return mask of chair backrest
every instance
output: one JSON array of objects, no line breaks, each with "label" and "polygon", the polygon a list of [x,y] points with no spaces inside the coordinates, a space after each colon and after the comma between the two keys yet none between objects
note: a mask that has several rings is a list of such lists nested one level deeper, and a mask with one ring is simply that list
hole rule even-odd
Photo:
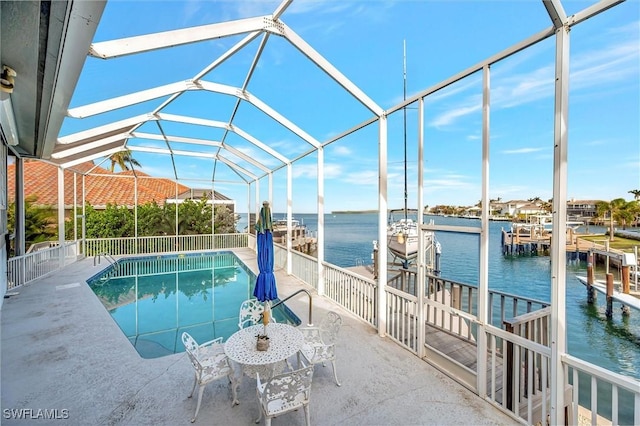
[{"label": "chair backrest", "polygon": [[257,324],[262,320],[262,314],[265,307],[256,299],[249,299],[242,302],[239,312],[239,320],[238,325],[239,329],[243,329],[243,328]]},{"label": "chair backrest", "polygon": [[183,332],[182,337],[182,341],[185,348],[187,352],[189,352],[193,353],[197,350],[199,346],[198,344],[192,336],[186,332]]},{"label": "chair backrest", "polygon": [[[196,369],[200,368],[202,363],[200,359],[199,353],[202,346],[210,346],[214,344],[221,345],[223,340],[222,336],[202,345],[198,344],[196,340],[187,332],[183,332],[182,337],[182,341],[186,352],[191,362]],[[209,356],[214,352],[210,352]]]},{"label": "chair backrest", "polygon": [[310,397],[310,392],[314,368],[312,365],[296,370],[277,375],[268,380],[262,394],[262,401],[263,405],[267,410],[267,414],[273,413],[284,412],[296,409],[304,405],[308,404]]},{"label": "chair backrest", "polygon": [[343,321],[340,315],[333,311],[329,311],[322,320],[319,326],[322,339],[325,344],[331,344],[335,343],[337,339],[338,333],[342,325]]}]

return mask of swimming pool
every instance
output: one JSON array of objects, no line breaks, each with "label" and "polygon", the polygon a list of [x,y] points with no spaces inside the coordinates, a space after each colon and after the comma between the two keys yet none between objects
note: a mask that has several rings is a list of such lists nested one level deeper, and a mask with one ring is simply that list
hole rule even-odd
[{"label": "swimming pool", "polygon": [[[180,337],[185,330],[201,343],[220,337],[225,340],[238,330],[238,315],[241,302],[252,297],[256,275],[239,260],[232,251],[139,257],[120,259],[108,268],[86,281],[142,358],[154,358],[185,351]],[[276,321],[297,325],[302,321],[283,304],[274,309],[273,314]]]}]

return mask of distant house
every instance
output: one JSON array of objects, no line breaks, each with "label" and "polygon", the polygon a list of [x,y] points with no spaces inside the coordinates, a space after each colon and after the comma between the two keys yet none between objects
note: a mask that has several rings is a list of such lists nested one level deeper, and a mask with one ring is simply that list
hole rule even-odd
[{"label": "distant house", "polygon": [[[211,200],[211,190],[193,189],[169,179],[152,177],[139,171],[135,171],[135,180],[133,171],[111,172],[90,162],[86,162],[75,166],[74,169],[81,173],[92,173],[85,176],[75,174],[68,170],[64,170],[64,200],[65,210],[68,214],[75,205],[81,208],[83,201],[83,180],[84,182],[84,200],[97,210],[105,209],[108,204],[133,208],[136,204],[141,205],[154,202],[161,206],[170,203],[180,203],[188,199],[200,199],[204,196]],[[58,167],[42,161],[24,160],[24,197],[37,196],[36,205],[56,206],[58,202]],[[15,201],[15,164],[9,164],[7,168],[7,181],[9,202]],[[213,203],[227,205],[231,211],[235,213],[235,201],[215,191]],[[74,201],[74,187],[76,188]]]},{"label": "distant house", "polygon": [[594,218],[597,214],[597,204],[602,200],[575,200],[571,199],[571,200],[567,202],[567,214],[569,217],[582,218]]},{"label": "distant house", "polygon": [[492,206],[498,211],[500,215],[516,216],[519,213],[519,209],[523,206],[530,204],[530,202],[526,200],[511,200],[509,201],[500,203],[496,203]]},{"label": "distant house", "polygon": [[529,202],[526,204],[522,205],[517,208],[516,215],[525,216],[537,215],[542,214],[546,214],[548,213],[545,208],[538,204]]}]

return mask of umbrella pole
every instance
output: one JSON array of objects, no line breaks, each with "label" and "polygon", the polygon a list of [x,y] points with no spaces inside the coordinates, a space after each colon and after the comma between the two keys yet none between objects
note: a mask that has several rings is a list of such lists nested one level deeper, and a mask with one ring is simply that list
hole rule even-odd
[{"label": "umbrella pole", "polygon": [[263,333],[266,337],[267,333],[267,327],[270,321],[271,313],[271,302],[267,300],[267,301],[264,302],[263,319],[263,329],[264,327]]}]

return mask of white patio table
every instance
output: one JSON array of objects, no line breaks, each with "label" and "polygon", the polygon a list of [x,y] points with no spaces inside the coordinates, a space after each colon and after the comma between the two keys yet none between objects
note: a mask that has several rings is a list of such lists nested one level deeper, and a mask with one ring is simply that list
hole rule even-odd
[{"label": "white patio table", "polygon": [[269,339],[269,348],[265,351],[257,351],[257,336],[265,331],[262,323],[242,329],[230,336],[224,345],[225,354],[233,361],[241,365],[243,373],[248,376],[255,378],[257,371],[262,378],[270,377],[283,371],[287,359],[297,353],[302,347],[304,343],[304,335],[295,327],[287,324],[271,322],[267,327],[267,335]]}]

